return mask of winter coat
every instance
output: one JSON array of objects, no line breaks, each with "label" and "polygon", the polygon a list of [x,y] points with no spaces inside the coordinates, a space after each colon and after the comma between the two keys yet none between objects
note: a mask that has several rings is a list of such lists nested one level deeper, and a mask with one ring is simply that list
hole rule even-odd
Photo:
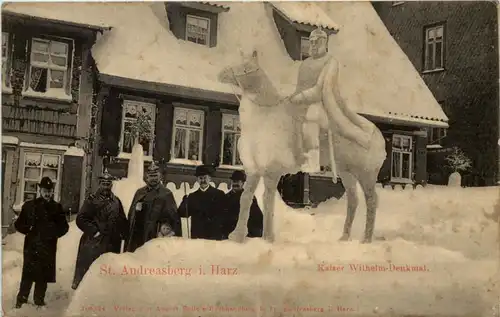
[{"label": "winter coat", "polygon": [[[166,223],[172,228],[176,236],[182,236],[181,222],[177,210],[177,205],[174,199],[172,192],[162,185],[154,189],[150,189],[146,186],[138,189],[134,197],[128,214],[129,232],[129,236],[125,244],[125,252],[133,252],[147,242],[157,237],[160,230],[161,224]],[[136,210],[139,202],[142,206],[141,210]]]},{"label": "winter coat", "polygon": [[222,240],[224,237],[224,214],[225,196],[224,192],[211,186],[209,186],[205,192],[199,189],[188,196],[185,196],[178,210],[180,217],[187,218],[191,217],[191,226],[190,230],[192,239]]},{"label": "winter coat", "polygon": [[[120,253],[121,249],[121,242],[127,238],[128,234],[128,225],[121,201],[115,195],[103,196],[98,193],[90,196],[85,201],[76,218],[76,224],[83,234],[80,240],[76,262],[73,283],[77,287],[94,261],[101,255],[109,252]],[[99,232],[100,233],[97,237],[93,237]]]},{"label": "winter coat", "polygon": [[40,282],[52,283],[56,283],[56,263],[57,241],[68,232],[69,227],[61,204],[52,200],[48,202],[40,197],[23,204],[20,214],[14,224],[17,231],[25,235],[23,254],[23,264],[22,279]]},{"label": "winter coat", "polygon": [[[231,191],[226,194],[225,214],[224,231],[224,239],[227,239],[229,235],[235,228],[239,217],[240,209],[240,201],[243,191]],[[251,204],[249,218],[247,226],[248,226],[248,237],[262,237],[263,227],[263,215],[255,197],[254,196]]]}]

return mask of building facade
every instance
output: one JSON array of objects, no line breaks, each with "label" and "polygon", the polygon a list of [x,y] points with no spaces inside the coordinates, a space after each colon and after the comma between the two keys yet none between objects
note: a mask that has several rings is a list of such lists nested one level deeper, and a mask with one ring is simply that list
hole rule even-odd
[{"label": "building facade", "polygon": [[460,147],[472,161],[472,169],[463,176],[463,186],[491,186],[497,182],[499,175],[499,156],[498,152],[499,124],[499,77],[498,21],[497,4],[493,2],[465,2],[459,1],[442,2],[374,2],[373,6],[391,34],[419,72],[449,118],[449,129],[436,128],[428,130],[428,161],[429,181],[438,184],[445,184],[451,171],[447,169],[444,158],[452,147]]},{"label": "building facade", "polygon": [[44,176],[51,177],[55,184],[55,199],[61,202],[68,213],[79,209],[83,185],[83,172],[84,150],[76,147],[80,139],[86,138],[89,124],[88,117],[93,91],[92,59],[90,53],[90,49],[100,28],[40,18],[9,10],[8,4],[2,11],[2,234],[11,223],[15,212],[19,212],[23,202],[37,197],[37,185]]}]

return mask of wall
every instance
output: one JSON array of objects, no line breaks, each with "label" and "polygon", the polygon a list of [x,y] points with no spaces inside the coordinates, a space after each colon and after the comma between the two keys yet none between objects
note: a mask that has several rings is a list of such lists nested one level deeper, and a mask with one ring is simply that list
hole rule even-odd
[{"label": "wall", "polygon": [[374,6],[389,31],[414,65],[417,70],[423,70],[423,56],[424,26],[445,21],[445,70],[421,75],[436,99],[445,103],[445,111],[449,119],[450,128],[443,146],[460,146],[473,161],[469,185],[494,185],[498,172],[498,152],[497,145],[499,133],[498,125],[499,115],[498,66],[499,62],[498,41],[498,22],[497,11],[493,2],[438,2],[409,2],[393,7],[391,2],[373,2]]}]

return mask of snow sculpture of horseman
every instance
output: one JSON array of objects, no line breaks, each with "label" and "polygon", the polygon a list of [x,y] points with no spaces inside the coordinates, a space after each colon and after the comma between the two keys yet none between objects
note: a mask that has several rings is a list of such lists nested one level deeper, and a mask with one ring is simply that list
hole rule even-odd
[{"label": "snow sculpture of horseman", "polygon": [[[243,91],[239,109],[241,126],[241,135],[238,148],[247,176],[247,185],[241,197],[240,214],[235,230],[230,234],[230,239],[241,242],[247,234],[247,225],[252,198],[262,176],[264,183],[264,227],[263,238],[269,241],[274,241],[273,223],[274,205],[277,184],[282,174],[298,172],[305,160],[304,151],[310,149],[310,145],[304,135],[304,122],[307,130],[309,124],[318,124],[331,131],[330,144],[333,170],[338,172],[345,188],[348,201],[347,215],[341,240],[349,240],[358,200],[356,186],[358,181],[363,189],[367,205],[367,218],[363,242],[369,244],[372,240],[377,204],[375,185],[379,171],[386,157],[385,141],[380,131],[375,125],[349,108],[343,99],[338,88],[339,74],[339,65],[333,56],[327,53],[327,35],[323,30],[318,29],[310,33],[311,57],[303,62],[299,70],[298,86],[296,92],[287,98],[282,98],[259,64],[258,53],[255,49],[250,56],[244,56],[241,64],[225,68],[219,74],[219,81],[239,86]],[[316,114],[307,118],[308,111]]]}]

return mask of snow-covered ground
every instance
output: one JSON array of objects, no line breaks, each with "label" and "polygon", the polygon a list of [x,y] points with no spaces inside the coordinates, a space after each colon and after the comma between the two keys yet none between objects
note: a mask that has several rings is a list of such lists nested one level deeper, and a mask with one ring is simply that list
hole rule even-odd
[{"label": "snow-covered ground", "polygon": [[[343,225],[346,199],[327,201],[314,210],[295,210],[285,207],[282,201],[277,202],[278,240],[273,246],[257,238],[241,245],[228,241],[221,242],[174,239],[152,240],[133,254],[105,255],[98,259],[75,292],[70,289],[80,231],[72,224],[68,234],[59,241],[57,284],[50,284],[47,297],[48,309],[41,315],[54,316],[249,316],[369,315],[440,314],[458,316],[491,316],[489,309],[499,302],[498,279],[497,226],[483,218],[483,211],[492,212],[498,196],[498,187],[465,189],[430,186],[424,189],[397,191],[379,188],[380,204],[376,225],[376,235],[379,239],[370,245],[358,244],[364,229],[365,205],[361,201],[353,230],[353,242],[337,243]],[[29,306],[18,311],[12,310],[21,270],[22,235],[9,235],[3,251],[3,304],[8,316],[25,316],[39,313]],[[421,271],[403,272],[398,268],[408,266]],[[371,266],[372,271],[361,271],[360,264]],[[130,270],[142,266],[143,272],[138,274]],[[262,191],[260,187],[257,194],[259,201]]]}]

